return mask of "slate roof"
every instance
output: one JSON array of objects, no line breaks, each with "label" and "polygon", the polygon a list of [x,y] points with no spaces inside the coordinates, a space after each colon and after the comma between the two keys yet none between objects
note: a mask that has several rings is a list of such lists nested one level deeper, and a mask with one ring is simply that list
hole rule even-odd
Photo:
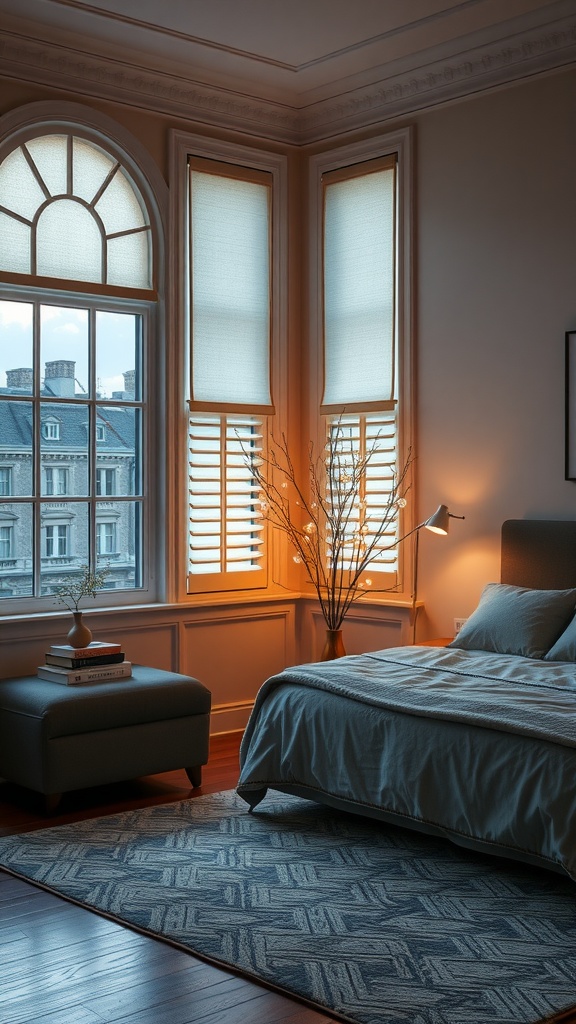
[{"label": "slate roof", "polygon": [[[42,420],[57,420],[60,424],[60,439],[42,438],[42,452],[73,452],[86,453],[88,445],[88,410],[85,404],[64,404],[60,402],[42,405]],[[98,454],[130,455],[134,453],[134,432],[135,414],[132,408],[106,405],[98,408],[97,423],[105,427],[104,440],[98,440]],[[28,402],[0,400],[0,453],[5,455],[11,452],[32,451],[32,404]],[[15,393],[2,388],[0,395]]]}]

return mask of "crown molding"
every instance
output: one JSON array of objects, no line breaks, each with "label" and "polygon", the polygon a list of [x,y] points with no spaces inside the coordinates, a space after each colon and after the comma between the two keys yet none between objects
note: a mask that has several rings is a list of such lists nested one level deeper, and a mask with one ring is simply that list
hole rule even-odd
[{"label": "crown molding", "polygon": [[442,103],[471,95],[545,72],[562,69],[576,62],[576,16],[516,35],[507,40],[470,49],[454,57],[446,57],[381,77],[369,87],[348,90],[345,94],[315,103],[301,109],[226,89],[208,86],[171,73],[81,51],[73,47],[31,39],[17,32],[0,32],[0,57],[4,77],[40,84],[77,96],[96,97],[201,123],[237,131],[295,146],[312,144],[327,137],[345,133]]},{"label": "crown molding", "polygon": [[232,129],[283,142],[297,144],[299,140],[299,112],[290,107],[245,95],[231,90],[218,89],[161,71],[79,51],[66,46],[32,40],[16,33],[0,33],[0,61],[4,77],[32,82],[77,95],[92,96],[184,118],[187,122],[194,121]]},{"label": "crown molding", "polygon": [[576,63],[576,17],[557,22],[545,29],[527,31],[504,42],[474,48],[454,58],[434,61],[411,71],[405,71],[387,78],[368,89],[351,90],[345,97],[320,103],[302,113],[300,124],[300,144],[312,143],[326,137],[344,133],[445,102],[462,98],[542,73],[561,69]]}]

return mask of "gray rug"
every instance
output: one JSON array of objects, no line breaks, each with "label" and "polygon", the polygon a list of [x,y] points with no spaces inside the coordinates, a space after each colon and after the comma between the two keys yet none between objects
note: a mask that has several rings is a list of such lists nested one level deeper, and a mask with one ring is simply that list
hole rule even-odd
[{"label": "gray rug", "polygon": [[229,967],[358,1024],[530,1024],[576,1001],[576,884],[552,873],[470,853],[443,841],[271,793],[253,815],[235,793],[229,792],[0,839],[0,864],[16,874],[154,936],[167,938],[209,961]]}]

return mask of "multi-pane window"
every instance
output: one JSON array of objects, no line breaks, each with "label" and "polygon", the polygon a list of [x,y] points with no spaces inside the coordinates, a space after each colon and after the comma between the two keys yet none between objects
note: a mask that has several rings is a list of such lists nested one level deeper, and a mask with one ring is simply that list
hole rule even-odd
[{"label": "multi-pane window", "polygon": [[[35,585],[41,594],[52,593],[60,581],[50,567],[36,561],[36,579],[31,569],[33,552],[38,549],[37,531],[45,527],[45,557],[71,555],[70,547],[46,521],[65,506],[74,526],[75,546],[68,573],[99,557],[96,543],[97,497],[112,496],[119,519],[118,535],[122,537],[122,560],[117,562],[113,583],[117,589],[137,589],[142,578],[141,541],[143,522],[143,446],[145,429],[142,378],[144,325],[141,313],[98,308],[98,304],[55,306],[37,301],[23,302],[0,300],[0,365],[4,366],[5,382],[0,388],[0,448],[3,457],[18,458],[18,476],[9,507],[17,512],[24,526],[16,566],[11,569],[10,588],[14,595],[29,595]],[[97,471],[96,461],[105,457],[114,459],[115,470]],[[25,351],[32,365],[26,368],[12,366],[17,352],[19,357]]]},{"label": "multi-pane window", "polygon": [[53,496],[58,495],[60,496],[68,494],[68,485],[69,469],[66,467],[58,467],[46,466],[44,469],[44,494],[48,496]]},{"label": "multi-pane window", "polygon": [[45,526],[45,555],[47,558],[64,557],[69,554],[69,535],[70,527],[66,524],[54,524]]},{"label": "multi-pane window", "polygon": [[265,586],[264,533],[252,476],[243,451],[262,437],[263,417],[273,412],[271,393],[272,175],[266,172],[190,159],[188,181],[190,276],[188,315],[190,328],[191,382],[189,448],[189,590]]},{"label": "multi-pane window", "polygon": [[2,525],[0,528],[0,561],[12,558],[12,547],[13,527],[10,525]]},{"label": "multi-pane window", "polygon": [[[116,148],[64,129],[33,136],[30,128],[14,147],[0,150],[0,460],[11,468],[0,472],[0,494],[11,499],[1,510],[19,522],[11,543],[12,564],[0,568],[0,598],[40,598],[53,593],[62,582],[113,552],[116,558],[106,586],[135,596],[146,580],[147,483],[147,346],[153,299],[152,229],[147,204],[131,173],[118,157]],[[105,511],[110,522],[102,523],[101,497],[107,498]],[[100,468],[108,460],[114,468]]]},{"label": "multi-pane window", "polygon": [[[110,496],[115,494],[115,487],[116,469],[112,468],[96,468],[96,494],[99,496]],[[97,440],[103,440],[103,437],[99,437],[97,433]]]},{"label": "multi-pane window", "polygon": [[48,420],[43,421],[42,428],[42,436],[47,440],[58,441],[60,438],[60,422],[56,420]]},{"label": "multi-pane window", "polygon": [[101,522],[97,523],[97,552],[99,556],[103,558],[116,553],[117,545],[116,536],[117,538],[117,526],[116,522]]}]

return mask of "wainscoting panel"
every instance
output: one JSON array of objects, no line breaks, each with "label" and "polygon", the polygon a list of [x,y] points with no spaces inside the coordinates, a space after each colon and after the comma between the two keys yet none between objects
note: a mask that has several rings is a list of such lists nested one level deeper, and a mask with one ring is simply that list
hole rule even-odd
[{"label": "wainscoting panel", "polygon": [[[356,654],[409,644],[412,642],[411,617],[411,608],[400,605],[386,607],[366,604],[355,606],[348,614],[343,623],[342,632],[343,641],[347,654]],[[320,657],[325,643],[326,631],[325,622],[316,602],[310,601],[303,604],[302,612],[301,661],[315,661]]]},{"label": "wainscoting panel", "polygon": [[230,611],[220,616],[198,617],[182,624],[183,638],[182,642],[181,671],[197,677],[212,692],[212,732],[221,732],[244,727],[259,687],[268,677],[295,663],[293,607],[272,610],[268,607]]}]

